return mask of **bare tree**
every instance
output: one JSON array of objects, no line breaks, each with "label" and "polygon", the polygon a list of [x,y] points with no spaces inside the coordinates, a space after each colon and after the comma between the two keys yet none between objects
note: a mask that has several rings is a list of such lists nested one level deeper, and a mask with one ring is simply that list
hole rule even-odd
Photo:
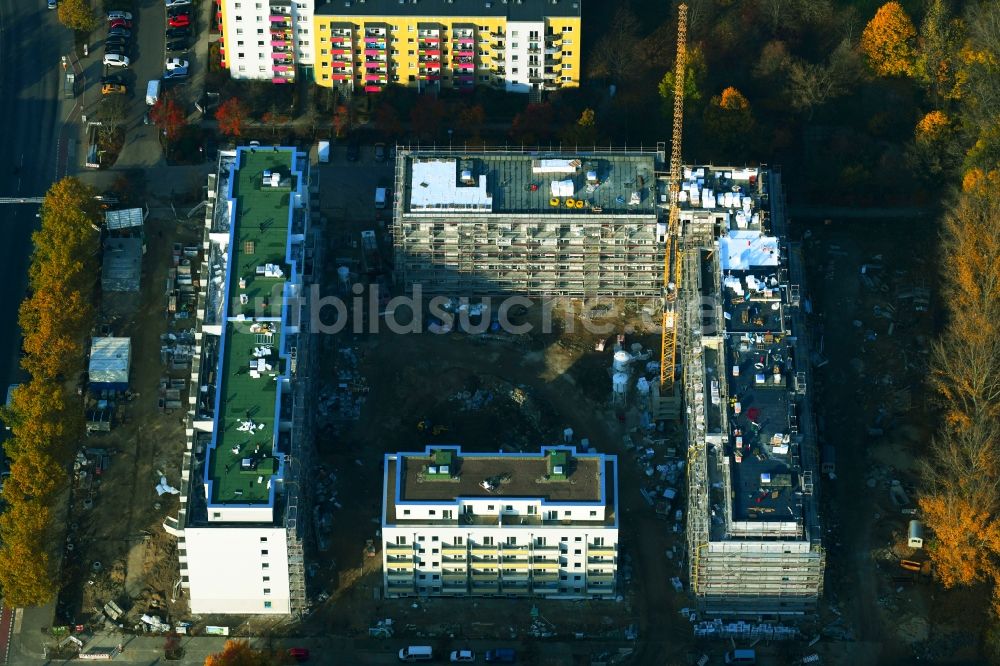
[{"label": "bare tree", "polygon": [[617,10],[607,32],[596,45],[592,56],[591,75],[600,78],[605,78],[618,83],[634,78],[638,73],[638,63],[643,62],[638,53],[640,41],[638,34],[640,25],[638,20],[626,4],[622,4]]}]

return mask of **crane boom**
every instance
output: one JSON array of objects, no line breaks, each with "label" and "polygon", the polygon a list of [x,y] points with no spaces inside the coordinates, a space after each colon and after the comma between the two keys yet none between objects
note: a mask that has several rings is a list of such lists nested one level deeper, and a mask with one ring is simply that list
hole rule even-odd
[{"label": "crane boom", "polygon": [[678,7],[678,19],[674,82],[673,119],[669,182],[669,201],[670,205],[663,278],[665,299],[663,313],[660,376],[661,395],[672,394],[674,390],[678,325],[677,299],[681,278],[680,226],[678,200],[681,176],[684,86],[686,74],[686,52],[687,4],[681,3]]}]

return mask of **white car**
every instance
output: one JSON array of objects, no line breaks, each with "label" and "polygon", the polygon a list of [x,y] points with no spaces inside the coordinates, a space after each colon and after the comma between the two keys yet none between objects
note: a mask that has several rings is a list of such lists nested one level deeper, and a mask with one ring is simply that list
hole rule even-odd
[{"label": "white car", "polygon": [[112,11],[108,13],[107,18],[108,21],[121,20],[132,21],[132,16],[130,12],[120,11]]},{"label": "white car", "polygon": [[468,663],[476,661],[476,654],[470,650],[457,650],[450,653],[450,662],[455,663]]},{"label": "white car", "polygon": [[48,0],[47,3],[47,7],[49,10],[53,10],[57,9],[57,0]]},{"label": "white car", "polygon": [[176,69],[180,69],[187,70],[189,65],[189,61],[176,58],[171,58],[166,60],[165,67],[167,71],[172,71]]},{"label": "white car", "polygon": [[192,0],[166,0],[166,6],[167,8],[183,6],[190,5]]},{"label": "white car", "polygon": [[105,53],[103,60],[103,64],[106,66],[129,67],[130,63],[130,59],[126,56],[121,54]]}]

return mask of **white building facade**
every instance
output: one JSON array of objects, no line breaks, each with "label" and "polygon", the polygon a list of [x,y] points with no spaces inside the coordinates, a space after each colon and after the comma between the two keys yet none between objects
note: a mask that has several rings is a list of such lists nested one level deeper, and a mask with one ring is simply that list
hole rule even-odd
[{"label": "white building facade", "polygon": [[617,459],[613,456],[578,452],[572,447],[543,447],[540,453],[524,454],[490,453],[462,453],[459,447],[429,447],[422,453],[402,453],[386,455],[383,518],[383,570],[386,596],[542,596],[556,598],[598,598],[614,596],[617,587],[618,537]]}]

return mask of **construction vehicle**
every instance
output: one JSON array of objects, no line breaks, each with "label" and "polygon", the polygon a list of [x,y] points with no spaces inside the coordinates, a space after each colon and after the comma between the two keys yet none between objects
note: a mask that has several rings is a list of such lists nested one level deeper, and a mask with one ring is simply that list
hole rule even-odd
[{"label": "construction vehicle", "polygon": [[682,3],[678,8],[678,20],[675,69],[672,139],[668,187],[669,193],[669,210],[663,278],[663,306],[660,372],[660,399],[668,401],[670,413],[676,418],[680,418],[680,392],[676,379],[677,338],[679,325],[678,298],[680,286],[682,255],[680,244],[681,229],[680,224],[679,196],[681,175],[684,88],[686,60],[687,5]]}]

